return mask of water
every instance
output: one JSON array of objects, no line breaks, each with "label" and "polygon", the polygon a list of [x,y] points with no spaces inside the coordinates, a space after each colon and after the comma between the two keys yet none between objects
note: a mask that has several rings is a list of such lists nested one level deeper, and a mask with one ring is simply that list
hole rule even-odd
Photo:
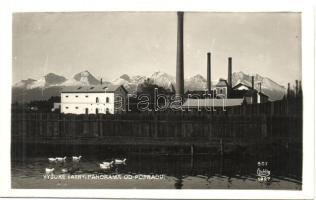
[{"label": "water", "polygon": [[[109,170],[104,171],[100,169],[99,164],[105,161],[111,161],[114,156],[104,155],[83,155],[79,164],[72,162],[70,156],[67,158],[66,163],[61,164],[49,163],[47,157],[34,155],[21,158],[13,158],[12,163],[12,188],[85,188],[134,189],[280,189],[301,190],[301,171],[300,160],[292,156],[277,158],[264,158],[264,160],[259,157],[244,157],[214,156],[171,156],[137,155],[121,154],[119,158],[127,158],[126,164],[120,165],[115,165]],[[271,172],[268,181],[259,181],[257,172],[258,166],[258,161],[267,161],[267,166],[263,167]],[[55,168],[54,175],[49,178],[45,176],[45,168]],[[68,173],[61,172],[67,167]]]}]

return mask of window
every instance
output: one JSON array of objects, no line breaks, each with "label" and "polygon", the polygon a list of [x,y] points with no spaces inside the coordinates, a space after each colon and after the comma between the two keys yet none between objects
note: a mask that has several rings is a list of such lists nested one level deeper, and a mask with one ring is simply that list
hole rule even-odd
[{"label": "window", "polygon": [[78,109],[78,107],[74,107],[77,109]]},{"label": "window", "polygon": [[109,108],[106,108],[106,114],[109,114]]},{"label": "window", "polygon": [[96,103],[99,103],[99,99],[100,98],[96,97]]},{"label": "window", "polygon": [[106,103],[109,103],[109,97],[106,97]]},{"label": "window", "polygon": [[67,95],[64,97],[68,98],[68,95]]},{"label": "window", "polygon": [[99,110],[100,109],[96,108],[96,114],[99,114]]},{"label": "window", "polygon": [[74,97],[78,98],[78,95],[77,95]]},{"label": "window", "polygon": [[89,109],[87,107],[85,110],[85,114],[88,114],[89,113]]},{"label": "window", "polygon": [[91,90],[95,88],[93,87],[90,88]]},{"label": "window", "polygon": [[70,107],[65,107],[67,109]]},{"label": "window", "polygon": [[87,95],[84,97],[88,98],[88,95]]}]

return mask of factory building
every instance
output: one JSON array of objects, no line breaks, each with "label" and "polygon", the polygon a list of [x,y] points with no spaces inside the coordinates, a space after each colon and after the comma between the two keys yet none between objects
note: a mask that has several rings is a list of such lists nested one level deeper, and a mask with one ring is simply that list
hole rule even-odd
[{"label": "factory building", "polygon": [[65,87],[61,92],[61,99],[60,112],[66,114],[112,114],[124,112],[126,111],[126,101],[127,93],[126,89],[122,86],[117,85],[105,86],[100,85],[98,86],[79,86]]},{"label": "factory building", "polygon": [[[242,83],[240,83],[235,86],[232,85],[232,58],[228,56],[228,73],[227,80],[223,79],[219,79],[218,83],[212,86],[211,79],[211,54],[209,51],[207,54],[207,88],[206,90],[210,97],[205,97],[205,95],[199,99],[195,98],[197,94],[202,94],[204,91],[191,91],[186,93],[190,93],[189,97],[185,100],[183,106],[188,108],[188,105],[207,105],[211,104],[216,107],[222,106],[221,101],[213,101],[207,100],[207,98],[226,99],[225,101],[227,106],[238,106],[245,102],[248,104],[264,103],[268,101],[268,96],[264,94],[261,90],[261,83],[260,86],[260,91],[254,90],[254,77],[252,77],[252,87],[248,86]],[[177,26],[177,47],[176,70],[176,86],[175,88],[176,96],[184,96],[184,79],[183,44],[183,28],[184,12],[177,12],[177,18],[178,21]],[[198,100],[204,101],[198,104]],[[190,98],[194,96],[194,98]]]}]

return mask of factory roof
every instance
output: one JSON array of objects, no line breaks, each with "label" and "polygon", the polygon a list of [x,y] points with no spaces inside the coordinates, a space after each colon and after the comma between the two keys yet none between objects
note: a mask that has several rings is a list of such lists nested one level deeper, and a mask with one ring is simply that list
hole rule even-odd
[{"label": "factory roof", "polygon": [[121,87],[126,91],[124,87],[120,85],[112,85],[106,86],[100,85],[94,86],[96,85],[92,85],[90,86],[72,86],[64,87],[61,92],[62,93],[109,93],[114,92],[119,88]]},{"label": "factory roof", "polygon": [[205,90],[188,90],[185,92],[185,96],[189,97],[190,99],[190,96],[188,95],[197,96],[201,98],[209,97],[208,98],[213,95],[214,92],[215,94],[214,90],[209,91]]},{"label": "factory roof", "polygon": [[232,89],[236,89],[242,86],[244,86],[249,89],[252,89],[252,87],[247,85],[248,84],[241,83],[239,83],[235,85]]},{"label": "factory roof", "polygon": [[224,79],[219,79],[219,81],[216,85],[216,87],[227,87],[228,85],[227,81]]},{"label": "factory roof", "polygon": [[261,92],[258,92],[258,94],[262,96],[268,97],[270,97],[265,94]]},{"label": "factory roof", "polygon": [[106,92],[114,92],[121,87],[126,91],[124,87],[121,85],[109,85],[106,90]]},{"label": "factory roof", "polygon": [[243,100],[243,98],[238,98],[240,99],[187,99],[183,105],[183,107],[187,108],[202,107],[224,107],[222,106],[228,107],[235,106],[239,106],[242,104]]}]

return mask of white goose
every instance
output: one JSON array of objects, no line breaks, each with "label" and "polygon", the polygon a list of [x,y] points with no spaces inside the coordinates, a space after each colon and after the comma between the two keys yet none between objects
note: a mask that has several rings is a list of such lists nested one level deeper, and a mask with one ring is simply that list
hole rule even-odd
[{"label": "white goose", "polygon": [[48,161],[51,163],[56,163],[57,162],[56,158],[48,158]]},{"label": "white goose", "polygon": [[53,173],[55,169],[53,168],[45,168],[45,173],[48,174],[52,174]]},{"label": "white goose", "polygon": [[110,161],[112,162],[103,162],[102,164],[104,165],[113,166],[114,161]]},{"label": "white goose", "polygon": [[124,160],[116,159],[115,160],[115,164],[125,164],[126,160],[126,158],[122,159]]},{"label": "white goose", "polygon": [[105,170],[110,170],[111,169],[111,165],[107,165],[107,164],[100,163],[100,165],[99,163],[100,169]]},{"label": "white goose", "polygon": [[67,168],[63,168],[60,170],[64,173],[67,173],[68,171],[68,169]]},{"label": "white goose", "polygon": [[63,157],[56,157],[56,161],[59,162],[65,162],[66,160],[66,155],[65,157],[61,158]]},{"label": "white goose", "polygon": [[81,155],[79,156],[72,156],[72,161],[75,162],[79,162],[82,156]]}]

